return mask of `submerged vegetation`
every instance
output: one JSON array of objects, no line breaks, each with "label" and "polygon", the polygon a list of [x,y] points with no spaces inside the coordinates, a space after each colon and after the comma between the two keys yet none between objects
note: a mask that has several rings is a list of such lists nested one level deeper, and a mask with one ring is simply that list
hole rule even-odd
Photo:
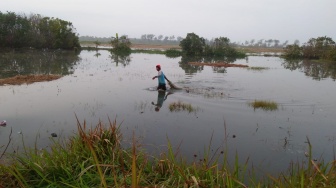
[{"label": "submerged vegetation", "polygon": [[259,108],[264,110],[267,111],[273,111],[278,109],[278,104],[276,102],[270,101],[258,100],[256,100],[254,101],[250,103],[249,102],[249,106],[251,106],[255,109]]},{"label": "submerged vegetation", "polygon": [[172,112],[185,111],[189,112],[189,113],[198,111],[198,108],[196,107],[194,107],[190,104],[184,103],[180,101],[176,102],[174,102],[169,104],[169,110]]},{"label": "submerged vegetation", "polygon": [[336,174],[334,161],[328,163],[315,161],[311,157],[312,147],[307,137],[307,143],[309,147],[307,154],[307,162],[291,164],[288,172],[284,172],[276,176],[268,175],[260,179],[255,176],[255,169],[248,171],[249,161],[239,165],[238,154],[236,154],[234,164],[230,164],[227,158],[228,154],[225,148],[218,148],[214,154],[208,146],[200,158],[190,163],[179,157],[168,139],[167,151],[156,157],[151,156],[141,149],[134,135],[130,149],[121,147],[122,136],[116,121],[110,122],[108,126],[100,122],[94,127],[88,129],[86,123],[80,123],[77,119],[78,133],[64,142],[55,140],[49,149],[24,148],[24,153],[7,154],[10,160],[8,164],[0,164],[0,187],[117,187],[142,187],[146,186],[157,187],[227,187],[231,188],[238,187],[332,187],[336,186],[335,178]]}]

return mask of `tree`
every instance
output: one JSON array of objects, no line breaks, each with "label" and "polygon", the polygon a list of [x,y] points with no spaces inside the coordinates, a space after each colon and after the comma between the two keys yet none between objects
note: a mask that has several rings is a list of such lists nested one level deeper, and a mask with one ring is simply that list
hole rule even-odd
[{"label": "tree", "polygon": [[299,45],[300,45],[300,41],[296,39],[294,42],[294,44]]},{"label": "tree", "polygon": [[273,39],[274,45],[274,47],[278,47],[280,42],[280,41],[275,39],[274,41]]},{"label": "tree", "polygon": [[287,40],[281,45],[284,47],[286,47],[288,43],[288,40]]},{"label": "tree", "polygon": [[205,39],[193,33],[188,33],[185,39],[183,39],[180,43],[180,47],[182,48],[182,52],[186,54],[187,55],[203,55],[204,50],[206,45],[205,44]]},{"label": "tree", "polygon": [[177,39],[178,42],[182,41],[184,39],[182,37],[178,36]]},{"label": "tree", "polygon": [[94,43],[95,45],[96,50],[98,47],[101,43],[101,41],[100,43],[97,39]]},{"label": "tree", "polygon": [[335,53],[335,43],[330,37],[324,36],[325,37],[311,38],[303,47],[303,55],[305,58],[314,59],[334,59]]},{"label": "tree", "polygon": [[127,37],[127,36],[124,35],[119,38],[118,35],[118,33],[116,33],[116,37],[112,37],[111,43],[110,41],[112,48],[113,46],[112,51],[118,54],[129,54],[131,51],[131,47],[130,49],[131,43]]},{"label": "tree", "polygon": [[141,39],[144,40],[146,40],[147,36],[146,38],[146,34],[142,34],[144,35],[141,35]]},{"label": "tree", "polygon": [[284,54],[285,58],[290,59],[301,58],[302,56],[302,49],[299,45],[295,44],[291,45],[287,45],[285,49],[284,50]]},{"label": "tree", "polygon": [[250,45],[253,46],[255,41],[255,39],[253,39],[250,41]]},{"label": "tree", "polygon": [[257,46],[260,46],[258,47],[262,46],[263,42],[264,39],[260,39],[259,41],[258,39]]},{"label": "tree", "polygon": [[147,34],[147,39],[149,40],[153,40],[153,39],[155,35],[153,34]]},{"label": "tree", "polygon": [[0,46],[5,47],[17,48],[28,47],[41,48],[60,49],[72,49],[80,47],[78,37],[75,33],[75,30],[73,26],[70,22],[55,18],[43,17],[39,15],[32,14],[29,19],[24,15],[17,15],[12,12],[7,12],[7,14],[0,13]]}]

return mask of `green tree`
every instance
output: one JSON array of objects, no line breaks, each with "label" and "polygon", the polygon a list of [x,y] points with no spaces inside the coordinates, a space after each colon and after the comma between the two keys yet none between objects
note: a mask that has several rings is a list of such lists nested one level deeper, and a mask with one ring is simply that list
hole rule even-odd
[{"label": "green tree", "polygon": [[284,54],[285,58],[289,59],[294,58],[301,58],[302,56],[302,49],[298,44],[294,44],[292,45],[287,45],[284,50]]},{"label": "green tree", "polygon": [[215,56],[222,56],[231,55],[230,53],[231,47],[229,46],[230,40],[229,38],[223,37],[218,37],[220,38],[215,38],[213,43],[212,46],[213,51]]},{"label": "green tree", "polygon": [[205,43],[205,39],[193,33],[188,33],[185,39],[181,40],[180,44],[179,44],[182,49],[182,52],[187,55],[203,55],[205,48],[206,44]]},{"label": "green tree", "polygon": [[0,46],[3,47],[17,48],[28,47],[41,48],[60,49],[72,49],[80,47],[78,37],[75,33],[75,30],[71,22],[65,21],[60,19],[56,19],[33,14],[28,18],[24,15],[18,15],[13,12],[9,12],[5,13],[0,12]]},{"label": "green tree", "polygon": [[116,33],[116,37],[112,37],[111,43],[112,49],[113,52],[119,54],[127,54],[131,53],[131,47],[130,49],[131,44],[130,40],[124,35],[119,38],[118,35],[118,33]]},{"label": "green tree", "polygon": [[330,59],[330,60],[334,59],[335,51],[335,43],[330,37],[324,36],[325,37],[311,38],[303,47],[303,55],[305,58],[314,59]]}]

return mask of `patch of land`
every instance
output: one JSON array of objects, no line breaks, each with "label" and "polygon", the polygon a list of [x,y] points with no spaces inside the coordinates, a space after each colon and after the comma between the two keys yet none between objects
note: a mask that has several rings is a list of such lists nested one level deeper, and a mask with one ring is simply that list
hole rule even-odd
[{"label": "patch of land", "polygon": [[228,63],[224,62],[214,63],[208,63],[204,62],[206,63],[200,62],[188,62],[188,64],[198,66],[206,66],[221,67],[248,67],[248,65],[236,64]]},{"label": "patch of land", "polygon": [[18,75],[13,77],[2,79],[0,79],[0,86],[7,85],[14,85],[31,84],[37,82],[39,82],[50,81],[58,79],[62,77],[61,75]]},{"label": "patch of land", "polygon": [[170,49],[178,49],[182,48],[178,45],[170,45],[154,44],[132,44],[131,48],[138,49],[161,49],[165,50]]},{"label": "patch of land", "polygon": [[[280,48],[274,47],[263,47],[245,46],[241,46],[239,47],[235,47],[237,50],[242,51],[246,53],[280,53],[284,51],[284,49],[279,47]],[[181,47],[177,44],[174,45],[170,44],[133,44],[132,43],[131,48],[136,49],[157,49],[161,50],[174,49],[181,49]],[[87,47],[95,47],[95,46],[94,42],[81,42],[81,45]],[[102,43],[98,46],[105,48],[103,47],[111,47],[111,45],[107,43]]]},{"label": "patch of land", "polygon": [[284,52],[284,49],[279,47],[280,48],[272,47],[253,47],[247,46],[249,47],[238,47],[235,49],[242,51],[246,53],[280,53]]},{"label": "patch of land", "polygon": [[[182,48],[178,45],[164,44],[131,44],[131,48],[134,49],[158,49],[165,50],[175,48],[173,49],[178,49]],[[95,44],[92,42],[81,42],[81,46],[84,47],[95,47]],[[98,48],[107,48],[111,47],[111,45],[107,43],[101,43]]]}]

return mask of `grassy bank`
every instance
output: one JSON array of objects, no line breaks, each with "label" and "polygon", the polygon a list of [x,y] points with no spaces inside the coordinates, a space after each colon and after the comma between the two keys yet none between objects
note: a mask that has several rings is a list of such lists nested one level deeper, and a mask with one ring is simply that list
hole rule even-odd
[{"label": "grassy bank", "polygon": [[307,154],[307,164],[291,164],[289,172],[281,173],[278,177],[268,176],[260,180],[255,178],[254,173],[247,170],[248,162],[239,165],[237,156],[234,164],[229,164],[227,160],[228,151],[216,151],[214,155],[210,155],[210,147],[205,148],[203,160],[198,160],[191,163],[186,162],[174,152],[168,138],[167,143],[167,150],[158,156],[149,156],[139,145],[134,137],[130,148],[121,147],[122,136],[119,130],[119,125],[114,121],[110,121],[108,126],[100,122],[94,127],[88,130],[85,121],[81,124],[78,120],[78,134],[62,142],[55,141],[49,150],[39,150],[35,148],[25,148],[24,154],[15,154],[9,155],[11,163],[6,165],[0,165],[0,187],[227,187],[231,188],[237,187],[336,187],[335,162],[327,163],[319,163],[311,159],[311,146],[308,138],[307,140],[310,150]]}]

